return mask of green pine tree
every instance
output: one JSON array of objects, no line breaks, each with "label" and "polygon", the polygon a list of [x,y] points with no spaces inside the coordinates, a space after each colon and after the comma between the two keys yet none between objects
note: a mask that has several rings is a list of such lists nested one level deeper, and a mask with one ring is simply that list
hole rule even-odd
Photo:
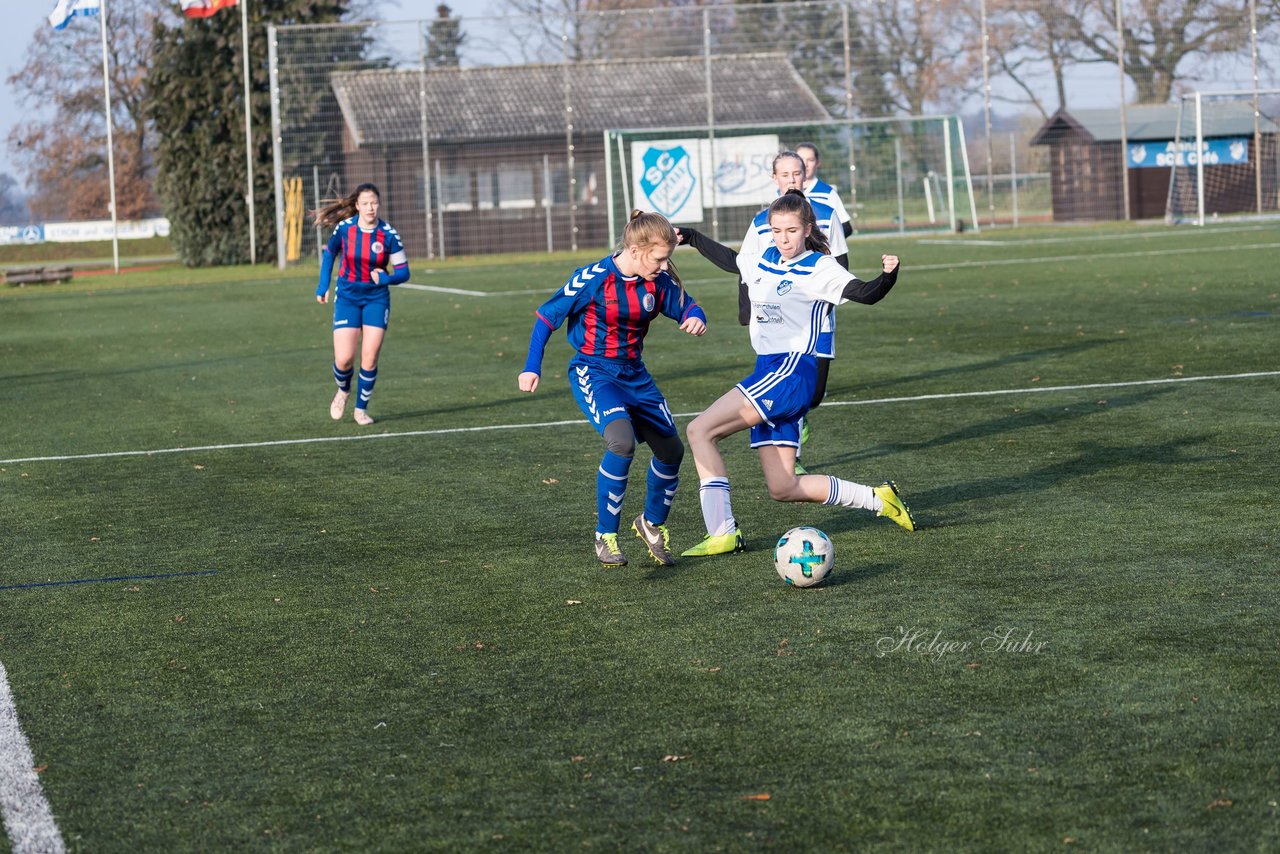
[{"label": "green pine tree", "polygon": [[[161,20],[154,25],[154,61],[147,74],[148,112],[159,140],[155,157],[157,191],[171,224],[170,240],[182,261],[190,267],[248,263],[249,257],[245,170],[246,166],[240,11],[234,7],[205,19],[183,20],[173,27]],[[257,0],[249,7],[250,101],[257,261],[274,261],[276,251],[267,32],[267,25],[338,22],[351,0]],[[365,52],[368,41],[354,37],[352,31],[319,29],[314,37],[328,59],[339,66]],[[321,126],[334,96],[317,80],[316,114],[302,119]]]}]

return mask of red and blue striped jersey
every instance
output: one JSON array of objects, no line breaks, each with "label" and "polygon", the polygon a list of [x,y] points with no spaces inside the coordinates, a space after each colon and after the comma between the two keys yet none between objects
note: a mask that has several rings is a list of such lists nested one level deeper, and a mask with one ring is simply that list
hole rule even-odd
[{"label": "red and blue striped jersey", "polygon": [[407,264],[407,257],[399,235],[396,230],[380,218],[370,232],[360,228],[357,215],[339,222],[332,233],[327,246],[329,253],[338,260],[337,274],[340,281],[362,285],[375,286],[371,272],[377,267],[391,272],[394,267]]},{"label": "red and blue striped jersey", "polygon": [[558,292],[537,309],[537,318],[553,331],[568,321],[567,340],[580,354],[608,359],[639,360],[651,320],[661,314],[681,323],[691,315],[706,318],[695,300],[666,272],[660,273],[651,281],[638,277],[626,278],[621,274],[611,256],[576,271]]}]

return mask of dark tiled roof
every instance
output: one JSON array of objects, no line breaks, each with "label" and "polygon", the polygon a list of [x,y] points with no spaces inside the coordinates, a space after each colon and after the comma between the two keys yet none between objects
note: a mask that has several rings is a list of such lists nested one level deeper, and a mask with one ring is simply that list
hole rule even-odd
[{"label": "dark tiled roof", "polygon": [[[565,136],[566,72],[562,65],[430,69],[424,75],[417,70],[381,70],[333,73],[331,83],[350,133],[359,146],[421,141],[420,82],[425,80],[428,137],[431,142],[480,141]],[[597,134],[607,129],[706,126],[705,63],[698,57],[583,62],[569,66],[567,78],[575,134]],[[783,53],[718,56],[711,62],[715,123],[724,124],[825,121],[831,117]]]},{"label": "dark tiled roof", "polygon": [[[1037,132],[1031,144],[1045,144],[1073,130],[1094,142],[1120,141],[1121,137],[1120,113],[1118,109],[1058,110]],[[1176,139],[1179,122],[1178,105],[1130,105],[1126,112],[1126,133],[1129,140],[1171,140]],[[1252,103],[1242,100],[1227,101],[1206,101],[1202,105],[1203,131],[1206,137],[1251,136],[1254,130]],[[1192,138],[1195,134],[1195,112],[1193,103],[1183,107],[1181,122],[1181,138]],[[1261,133],[1276,133],[1277,125],[1264,116],[1260,120]]]}]

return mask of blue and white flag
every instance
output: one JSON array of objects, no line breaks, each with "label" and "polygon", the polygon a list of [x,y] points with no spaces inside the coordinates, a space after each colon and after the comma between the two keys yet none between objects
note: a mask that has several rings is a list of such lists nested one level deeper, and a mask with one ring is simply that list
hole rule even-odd
[{"label": "blue and white flag", "polygon": [[58,0],[56,7],[49,15],[49,22],[55,29],[60,30],[64,29],[72,17],[79,15],[83,16],[98,15],[100,10],[100,0]]}]

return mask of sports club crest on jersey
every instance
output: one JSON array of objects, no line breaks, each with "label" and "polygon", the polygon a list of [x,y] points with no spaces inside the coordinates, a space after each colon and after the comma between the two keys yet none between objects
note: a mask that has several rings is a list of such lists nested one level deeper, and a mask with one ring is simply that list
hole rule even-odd
[{"label": "sports club crest on jersey", "polygon": [[642,304],[643,310],[647,313],[652,312],[656,303],[654,295],[651,293],[645,292],[642,298]]},{"label": "sports club crest on jersey", "polygon": [[784,279],[777,285],[777,291],[778,295],[786,295],[792,288],[792,280]]},{"label": "sports club crest on jersey", "polygon": [[655,211],[669,218],[679,213],[693,194],[697,184],[690,155],[683,146],[678,145],[668,149],[650,147],[644,153],[642,160],[641,188]]},{"label": "sports club crest on jersey", "polygon": [[373,243],[371,247],[371,251],[375,254],[381,254],[384,250],[384,244],[379,241]]}]

